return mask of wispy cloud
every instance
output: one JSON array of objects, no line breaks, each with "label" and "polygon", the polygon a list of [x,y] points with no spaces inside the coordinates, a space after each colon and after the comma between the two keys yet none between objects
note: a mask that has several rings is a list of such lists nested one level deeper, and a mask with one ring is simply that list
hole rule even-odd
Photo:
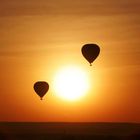
[{"label": "wispy cloud", "polygon": [[[27,0],[29,1],[21,0],[2,0],[0,6],[0,56],[4,57],[8,56],[27,56],[37,54],[36,52],[40,52],[43,56],[44,49],[48,49],[50,47],[58,48],[62,50],[60,46],[67,45],[71,42],[75,44],[84,41],[89,41],[96,40],[103,44],[105,49],[105,53],[110,53],[106,56],[113,55],[110,57],[119,56],[124,59],[123,57],[127,58],[129,55],[129,60],[131,59],[133,60],[128,62],[139,64],[140,41],[139,40],[140,32],[139,34],[140,24],[140,20],[139,16],[140,12],[140,0],[134,0],[133,1],[127,0],[120,0],[116,1],[108,0],[77,0],[73,1],[65,0]],[[69,45],[70,49],[71,48],[76,46]],[[46,15],[44,16],[37,16],[39,15]],[[7,18],[3,18],[4,15]],[[75,47],[81,47],[78,45]],[[116,59],[119,64],[120,62]],[[19,17],[12,17],[17,16]],[[53,52],[53,50],[50,51]]]},{"label": "wispy cloud", "polygon": [[37,15],[58,14],[68,14],[85,15],[90,14],[97,15],[101,15],[120,14],[129,14],[127,13],[134,14],[139,14],[140,12],[140,1],[138,0],[132,0],[134,1],[128,0],[114,0],[116,1],[108,0],[83,0],[77,0],[73,1],[65,0],[39,0],[41,1],[35,0],[27,0],[29,1],[21,0],[1,0],[0,5],[0,16],[14,16],[19,15],[17,16],[24,15]]}]

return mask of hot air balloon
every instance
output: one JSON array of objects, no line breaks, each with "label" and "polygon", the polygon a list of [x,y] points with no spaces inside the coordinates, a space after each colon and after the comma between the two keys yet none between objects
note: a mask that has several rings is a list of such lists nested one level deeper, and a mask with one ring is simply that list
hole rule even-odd
[{"label": "hot air balloon", "polygon": [[41,100],[42,100],[44,95],[46,94],[49,89],[49,84],[47,82],[43,81],[39,81],[34,84],[34,89],[37,94],[38,95],[39,95]]},{"label": "hot air balloon", "polygon": [[83,55],[85,58],[90,64],[90,66],[92,66],[92,62],[96,59],[100,52],[100,49],[98,45],[94,44],[86,44],[82,47],[82,51],[81,49]]}]

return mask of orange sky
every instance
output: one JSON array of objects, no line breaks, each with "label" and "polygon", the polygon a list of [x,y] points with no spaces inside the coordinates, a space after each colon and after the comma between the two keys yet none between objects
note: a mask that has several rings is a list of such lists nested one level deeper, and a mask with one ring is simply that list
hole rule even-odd
[{"label": "orange sky", "polygon": [[[140,1],[138,0],[85,0],[77,0],[73,1],[65,0],[26,0],[1,0],[0,9],[0,121],[94,121],[92,122],[103,121],[132,122],[140,122],[140,86],[139,82],[140,76],[140,9]],[[84,68],[91,77],[92,88],[84,99],[76,102],[71,102],[63,101],[55,96],[53,90],[52,86],[42,102],[39,99],[33,91],[33,85],[35,81],[42,80],[48,81],[51,84],[55,74],[62,67],[64,67],[68,65],[75,65]],[[97,43],[101,48],[101,54],[91,68],[83,57],[80,51],[83,44],[86,43]]]}]

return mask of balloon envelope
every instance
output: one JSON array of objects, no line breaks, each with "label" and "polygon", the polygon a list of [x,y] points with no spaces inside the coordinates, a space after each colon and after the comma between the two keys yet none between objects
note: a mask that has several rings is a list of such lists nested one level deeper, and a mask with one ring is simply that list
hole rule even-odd
[{"label": "balloon envelope", "polygon": [[36,93],[40,96],[40,97],[42,101],[43,96],[46,94],[49,89],[49,84],[47,82],[43,81],[39,81],[34,84],[34,89]]},{"label": "balloon envelope", "polygon": [[90,64],[90,66],[92,62],[96,59],[100,52],[100,49],[98,45],[94,44],[85,44],[82,48],[82,53],[85,58]]}]

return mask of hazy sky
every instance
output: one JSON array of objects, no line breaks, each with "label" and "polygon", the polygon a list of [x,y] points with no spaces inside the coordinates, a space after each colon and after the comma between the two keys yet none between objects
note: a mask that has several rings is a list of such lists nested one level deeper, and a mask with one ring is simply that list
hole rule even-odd
[{"label": "hazy sky", "polygon": [[[140,122],[140,0],[77,0],[73,1],[67,0],[0,0],[0,121],[95,121],[115,121],[136,122]],[[83,100],[72,103],[64,101],[56,97],[52,86],[50,89],[48,94],[43,102],[40,101],[33,91],[33,83],[39,80],[46,80],[51,84],[55,74],[61,68],[67,65],[75,65],[84,68],[91,77],[92,88]],[[101,48],[101,54],[92,67],[91,68],[82,56],[80,51],[83,44],[86,43],[97,43]]]}]

